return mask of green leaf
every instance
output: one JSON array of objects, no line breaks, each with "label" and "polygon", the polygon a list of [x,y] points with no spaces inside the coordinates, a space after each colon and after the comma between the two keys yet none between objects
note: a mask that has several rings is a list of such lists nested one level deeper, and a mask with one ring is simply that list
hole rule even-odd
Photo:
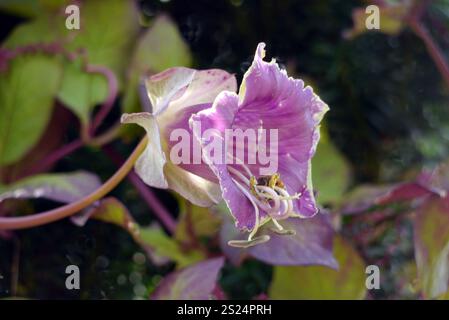
[{"label": "green leaf", "polygon": [[81,22],[79,31],[70,31],[74,36],[74,40],[68,44],[68,47],[74,50],[81,48],[85,50],[90,64],[97,64],[106,66],[113,70],[117,76],[122,75],[125,67],[128,63],[127,57],[138,32],[139,27],[138,22],[138,11],[133,1],[113,0],[106,1],[102,0],[91,0],[83,3],[81,10]]},{"label": "green leaf", "polygon": [[315,155],[312,160],[312,177],[314,189],[318,191],[317,201],[322,204],[333,203],[338,201],[346,191],[351,179],[351,171],[349,163],[330,141],[327,133],[322,127],[321,132],[321,138],[316,151]]},{"label": "green leaf", "polygon": [[65,28],[65,17],[58,15],[41,14],[40,16],[17,26],[9,35],[7,39],[3,42],[2,46],[10,49],[22,46],[55,42],[63,36],[66,31]]},{"label": "green leaf", "polygon": [[11,164],[20,159],[40,138],[50,118],[53,105],[53,99],[59,88],[61,77],[61,66],[55,58],[40,55],[17,57],[11,63],[8,70],[0,79],[0,165],[6,165]]},{"label": "green leaf", "polygon": [[0,3],[0,10],[13,14],[25,17],[32,17],[37,15],[39,11],[39,4],[38,0],[2,0]]},{"label": "green leaf", "polygon": [[188,245],[202,239],[211,237],[218,233],[221,224],[221,220],[218,215],[211,212],[209,208],[196,206],[181,197],[177,197],[180,208],[180,215],[175,234],[175,239],[180,242]]},{"label": "green leaf", "polygon": [[97,74],[90,74],[85,71],[80,58],[67,64],[65,68],[61,87],[57,97],[70,109],[76,114],[84,125],[88,124],[92,107],[102,102],[106,99],[108,92],[108,86],[103,75]]},{"label": "green leaf", "polygon": [[[102,102],[106,99],[108,92],[108,88],[107,81],[103,75],[86,72],[86,64],[89,60],[85,61],[81,56],[73,61],[67,61],[64,65],[64,71],[61,85],[58,96],[62,103],[76,114],[84,125],[88,124],[92,108],[96,105]],[[44,14],[39,17],[26,23],[19,25],[10,35],[4,43],[5,48],[13,48],[33,44],[45,44],[58,42],[63,43],[67,42],[67,36],[75,35],[79,31],[69,31],[65,29],[65,16],[57,15]],[[79,42],[69,44],[69,46],[73,51]],[[116,53],[111,52],[111,54],[120,55],[118,52]],[[99,50],[105,49],[101,47]]]},{"label": "green leaf", "polygon": [[443,198],[433,197],[424,204],[418,211],[415,218],[414,225],[415,258],[417,263],[419,283],[423,293],[427,298],[435,298],[448,291],[449,271],[449,198]]},{"label": "green leaf", "polygon": [[150,299],[157,300],[200,300],[213,299],[214,297],[213,292],[216,287],[220,271],[224,264],[225,260],[223,257],[219,257],[200,262],[196,264],[180,270],[171,273],[164,278],[153,293]]},{"label": "green leaf", "polygon": [[138,88],[140,79],[144,74],[149,72],[154,73],[160,72],[168,68],[178,66],[183,66],[187,67],[191,65],[192,61],[191,55],[188,47],[178,30],[175,24],[166,16],[160,16],[155,20],[153,25],[145,32],[139,40],[134,52],[130,68],[128,74],[129,75],[123,105],[123,112],[134,112],[139,110]]},{"label": "green leaf", "polygon": [[[87,55],[87,64],[105,66],[112,70],[117,78],[120,88],[123,82],[125,67],[128,63],[128,58],[139,29],[138,20],[138,13],[136,7],[132,1],[110,0],[111,1],[92,0],[84,3],[81,9],[81,31],[71,31],[75,39],[68,44],[68,48],[75,52],[79,49],[83,49]],[[77,115],[84,124],[88,122],[90,114],[94,106],[104,101],[108,93],[108,83],[104,75],[86,72],[80,58],[66,65],[62,86],[58,95],[59,99]]]},{"label": "green leaf", "polygon": [[56,9],[62,7],[62,5],[68,5],[71,0],[0,0],[0,10],[13,14],[25,17],[34,17],[42,14],[42,11],[45,10]]},{"label": "green leaf", "polygon": [[190,51],[174,22],[166,16],[160,16],[156,18],[152,27],[147,30],[140,39],[133,57],[132,68],[143,71],[148,70],[159,72],[171,67],[178,66],[187,66],[191,65],[192,60]]},{"label": "green leaf", "polygon": [[366,278],[365,269],[365,264],[356,251],[347,243],[339,237],[334,238],[334,254],[339,264],[339,271],[325,267],[319,266],[283,267],[279,266],[275,267],[273,280],[269,292],[270,299],[336,299],[340,300],[351,299],[363,299],[366,291],[365,282]]},{"label": "green leaf", "polygon": [[134,236],[138,236],[138,232],[139,228],[125,206],[118,200],[112,197],[110,197],[101,201],[101,205],[94,209],[91,216],[92,218],[116,225],[122,227]]},{"label": "green leaf", "polygon": [[140,237],[142,242],[155,248],[155,253],[161,256],[166,257],[176,262],[179,267],[184,267],[196,262],[200,261],[205,259],[205,255],[200,252],[195,250],[183,251],[179,244],[173,239],[167,236],[161,229],[149,228],[148,227],[140,229]]}]

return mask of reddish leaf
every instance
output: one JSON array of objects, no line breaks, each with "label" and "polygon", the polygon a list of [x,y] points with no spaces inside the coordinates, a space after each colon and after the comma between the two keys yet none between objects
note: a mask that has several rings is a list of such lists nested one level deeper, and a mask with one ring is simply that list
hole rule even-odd
[{"label": "reddish leaf", "polygon": [[153,294],[151,298],[157,300],[201,300],[210,299],[212,296],[217,283],[218,275],[224,263],[224,258],[220,257],[221,258],[210,259],[172,273],[163,279]]},{"label": "reddish leaf", "polygon": [[342,206],[341,212],[344,214],[354,214],[366,211],[376,206],[382,206],[391,204],[416,200],[426,196],[433,195],[444,196],[445,192],[443,190],[434,188],[423,183],[417,182],[407,182],[398,184],[381,186],[369,185],[363,185],[352,191],[347,197]]}]

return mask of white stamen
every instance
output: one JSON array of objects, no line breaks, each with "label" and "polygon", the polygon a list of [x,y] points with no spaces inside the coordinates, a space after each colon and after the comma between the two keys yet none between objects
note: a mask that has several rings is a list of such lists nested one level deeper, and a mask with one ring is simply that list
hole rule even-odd
[{"label": "white stamen", "polygon": [[273,224],[275,225],[277,229],[272,229],[274,228],[270,229],[277,234],[282,235],[295,235],[296,233],[296,231],[294,230],[286,229],[282,227],[276,219],[272,219]]},{"label": "white stamen", "polygon": [[[274,201],[274,206],[270,208],[270,212],[268,212],[271,216],[271,213],[277,212],[280,208],[280,202],[278,194],[272,189],[266,186],[257,186],[255,187],[257,194],[261,197],[267,198]],[[263,191],[263,193],[259,193],[259,189]]]},{"label": "white stamen", "polygon": [[246,177],[240,172],[236,169],[230,166],[228,166],[228,170],[242,180],[246,185],[250,186],[250,182],[248,178]]},{"label": "white stamen", "polygon": [[287,208],[284,214],[289,215],[293,210],[293,205],[292,198],[295,199],[295,196],[291,197],[286,190],[278,187],[275,187],[275,190],[283,196],[286,198],[284,199],[287,203]]},{"label": "white stamen", "polygon": [[231,155],[232,154],[227,153],[228,158],[232,160],[235,160],[235,163],[243,167],[244,171],[245,170],[249,177],[253,176],[252,172],[250,170],[241,159],[238,158]]},{"label": "white stamen", "polygon": [[[250,181],[242,174],[237,170],[234,168],[229,166],[228,169],[228,170],[239,178],[249,187],[250,187]],[[255,197],[253,197],[253,199],[259,207],[263,209],[265,211],[272,211],[273,209],[268,205],[262,202],[258,199]]]},{"label": "white stamen", "polygon": [[285,230],[284,229],[277,221],[276,219],[272,219],[272,221],[277,228],[281,231]]}]

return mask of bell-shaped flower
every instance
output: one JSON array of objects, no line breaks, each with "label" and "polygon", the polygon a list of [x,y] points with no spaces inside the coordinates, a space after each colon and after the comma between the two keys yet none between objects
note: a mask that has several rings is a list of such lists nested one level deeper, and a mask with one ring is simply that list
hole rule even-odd
[{"label": "bell-shaped flower", "polygon": [[[249,232],[248,240],[228,241],[231,246],[247,247],[270,240],[268,235],[257,236],[258,227],[266,223],[272,223],[273,231],[280,234],[290,234],[295,231],[285,229],[282,225],[282,220],[290,218],[308,218],[314,216],[318,211],[313,192],[311,174],[311,163],[319,138],[319,124],[328,107],[313,91],[311,87],[305,87],[303,81],[289,77],[274,60],[267,62],[263,60],[265,44],[261,43],[257,48],[253,63],[245,74],[238,94],[231,90],[220,92],[212,105],[195,113],[194,108],[173,126],[178,127],[185,125],[186,116],[194,113],[189,120],[191,130],[201,146],[203,159],[209,166],[219,183],[222,195],[236,223],[238,229]],[[197,173],[207,179],[214,180],[203,166],[197,166]],[[188,171],[196,171],[193,167]]]}]

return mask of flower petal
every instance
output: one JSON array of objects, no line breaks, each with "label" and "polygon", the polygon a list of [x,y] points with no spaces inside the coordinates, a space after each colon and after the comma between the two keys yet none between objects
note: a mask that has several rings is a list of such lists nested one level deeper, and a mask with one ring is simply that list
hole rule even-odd
[{"label": "flower petal", "polygon": [[221,91],[227,91],[236,92],[237,88],[237,84],[235,76],[223,70],[217,69],[211,69],[207,70],[197,70],[193,79],[186,90],[179,99],[173,101],[173,108],[178,110],[186,106],[208,103],[212,103]]},{"label": "flower petal", "polygon": [[293,194],[299,192],[303,192],[303,197],[294,202],[295,209],[300,216],[308,217],[314,215],[317,211],[313,191],[311,176],[311,159],[314,155],[319,138],[319,124],[328,107],[313,91],[311,87],[304,87],[303,80],[297,80],[287,76],[285,70],[281,70],[273,59],[270,63],[263,61],[265,43],[258,45],[253,63],[245,75],[239,93],[240,106],[233,123],[233,128],[239,128],[243,130],[250,128],[262,128],[267,130],[274,129],[278,130],[278,143],[277,158],[279,171],[289,193]]},{"label": "flower petal", "polygon": [[[182,152],[188,153],[188,160],[187,157],[183,163],[175,163],[185,170],[196,175],[213,182],[218,183],[218,181],[216,177],[210,169],[208,165],[201,161],[201,163],[194,162],[195,154],[197,151],[199,160],[201,160],[201,151],[198,147],[195,151],[195,144],[198,144],[189,125],[190,117],[194,114],[211,107],[212,103],[208,104],[201,104],[188,107],[181,110],[176,114],[176,118],[164,127],[162,134],[163,138],[167,141],[168,149],[170,153],[176,151],[175,146],[182,144]],[[184,138],[180,141],[176,133],[179,129],[184,132],[188,132],[188,142]],[[171,155],[170,157],[173,162],[173,159]]]},{"label": "flower petal", "polygon": [[179,67],[172,68],[147,78],[145,81],[145,85],[147,90],[148,96],[152,105],[152,114],[155,115],[161,114],[168,106],[171,101],[182,94],[182,93],[192,81],[196,72],[194,69]]},{"label": "flower petal", "polygon": [[162,128],[166,122],[168,123],[177,117],[173,115],[187,107],[199,104],[212,103],[217,95],[223,90],[236,91],[237,85],[235,77],[224,70],[214,69],[200,71],[193,69],[181,67],[175,67],[145,79],[145,84],[149,98],[151,102],[153,115],[157,115],[163,119],[157,119]]},{"label": "flower petal", "polygon": [[[215,138],[221,140],[221,146],[225,147],[224,138],[224,130],[231,126],[235,114],[238,109],[238,96],[234,93],[224,91],[217,96],[212,107],[193,115],[190,120],[191,128],[195,137],[200,143],[203,148],[207,148],[213,139],[205,140],[203,137],[206,130],[212,129],[216,130],[218,134]],[[207,152],[203,154],[203,159],[209,166],[218,179],[224,199],[236,221],[236,227],[240,229],[252,230],[255,225],[255,210],[251,203],[234,182],[229,172],[225,161],[215,161],[208,156],[210,156]]]},{"label": "flower petal", "polygon": [[209,207],[221,201],[221,192],[218,184],[211,182],[170,163],[172,162],[167,162],[164,169],[164,172],[167,179],[169,188],[175,191],[195,205],[203,207]]},{"label": "flower petal", "polygon": [[172,272],[161,281],[152,295],[150,299],[157,300],[205,300],[213,298],[213,291],[217,284],[219,274],[225,262],[223,257],[219,257],[203,261],[185,268]]},{"label": "flower petal", "polygon": [[287,76],[285,70],[281,70],[274,60],[269,63],[263,61],[265,44],[261,43],[257,49],[253,64],[246,73],[239,92],[240,106],[233,127],[252,128],[279,129],[279,155],[289,154],[300,162],[308,161],[313,156],[319,137],[318,125],[328,107],[313,91],[311,87],[304,87],[303,80],[297,80]]},{"label": "flower petal", "polygon": [[145,129],[148,136],[148,143],[143,153],[136,162],[135,168],[136,172],[147,185],[158,188],[168,188],[168,183],[164,175],[164,166],[166,162],[166,158],[161,146],[161,142],[160,138],[158,125],[153,115],[146,112],[141,113],[123,114],[121,120],[122,123],[136,123]]}]

